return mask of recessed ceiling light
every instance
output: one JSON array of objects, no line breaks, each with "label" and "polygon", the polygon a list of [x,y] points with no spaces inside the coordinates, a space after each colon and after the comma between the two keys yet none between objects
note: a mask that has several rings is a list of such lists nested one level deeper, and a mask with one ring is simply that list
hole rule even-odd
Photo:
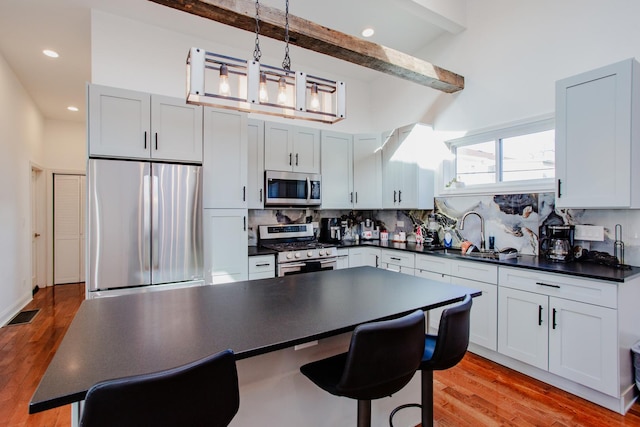
[{"label": "recessed ceiling light", "polygon": [[70,111],[75,112],[79,111],[78,107],[73,106],[69,106],[66,108]]},{"label": "recessed ceiling light", "polygon": [[365,28],[361,33],[363,37],[371,37],[374,33],[375,32],[374,29],[369,27],[370,28]]},{"label": "recessed ceiling light", "polygon": [[59,54],[55,51],[47,49],[46,49],[42,51],[44,55],[45,55],[52,58],[58,58],[59,56]]}]

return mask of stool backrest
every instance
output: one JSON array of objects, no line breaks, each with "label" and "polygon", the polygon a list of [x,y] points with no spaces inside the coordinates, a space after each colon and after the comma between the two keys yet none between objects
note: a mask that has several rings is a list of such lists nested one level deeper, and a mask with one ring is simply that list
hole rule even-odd
[{"label": "stool backrest", "polygon": [[224,427],[229,424],[239,409],[239,397],[238,380],[234,353],[229,349],[183,366],[155,373],[104,381],[93,386],[87,393],[80,427],[135,426],[203,426]]},{"label": "stool backrest", "polygon": [[442,313],[434,351],[433,355],[429,361],[429,369],[436,370],[442,370],[451,368],[461,361],[467,351],[470,333],[470,312],[472,305],[472,299],[470,295],[466,295],[465,299],[460,303],[445,309]]},{"label": "stool backrest", "polygon": [[352,336],[344,372],[336,388],[342,395],[355,399],[376,399],[391,395],[399,390],[409,382],[420,364],[424,347],[424,336],[425,326],[424,313],[418,310],[408,315],[397,319],[385,321],[368,323],[357,327]]}]

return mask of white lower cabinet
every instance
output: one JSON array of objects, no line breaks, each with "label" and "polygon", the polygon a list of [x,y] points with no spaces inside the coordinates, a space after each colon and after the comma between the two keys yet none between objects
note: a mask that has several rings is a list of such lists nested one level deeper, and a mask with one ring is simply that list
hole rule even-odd
[{"label": "white lower cabinet", "polygon": [[510,357],[612,396],[618,396],[620,392],[618,366],[616,284],[567,277],[528,270],[500,267],[498,312],[499,332],[498,352]]},{"label": "white lower cabinet", "polygon": [[260,279],[271,278],[275,277],[275,255],[258,255],[249,257],[248,266],[248,280],[253,280]]},{"label": "white lower cabinet", "polygon": [[339,248],[341,249],[337,249],[337,265],[336,269],[344,269],[349,268],[349,249],[345,248]]},{"label": "white lower cabinet", "polygon": [[364,246],[349,248],[349,267],[370,266],[376,267],[376,268],[380,267],[381,249],[372,247]]},{"label": "white lower cabinet", "polygon": [[[433,280],[450,283],[475,289],[482,291],[482,296],[474,298],[471,311],[470,342],[495,351],[497,347],[497,281],[498,271],[497,266],[485,263],[455,259],[450,259],[426,255],[416,255],[415,268],[415,275]],[[437,334],[441,315],[445,307],[429,310],[429,333]]]},{"label": "white lower cabinet", "polygon": [[247,209],[205,209],[203,222],[205,239],[204,251],[205,267],[205,283],[210,284],[216,284],[248,280]]},{"label": "white lower cabinet", "polygon": [[381,253],[382,259],[381,268],[392,271],[398,272],[409,275],[415,275],[415,254],[408,252],[393,250],[389,250],[383,249]]}]

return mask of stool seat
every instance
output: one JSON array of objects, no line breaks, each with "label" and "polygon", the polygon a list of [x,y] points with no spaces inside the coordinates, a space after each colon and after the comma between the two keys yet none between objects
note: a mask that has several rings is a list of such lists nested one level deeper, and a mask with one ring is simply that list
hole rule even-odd
[{"label": "stool seat", "polygon": [[371,426],[371,400],[389,396],[404,387],[411,379],[420,365],[424,349],[424,313],[418,310],[401,318],[361,325],[354,330],[348,352],[303,365],[300,371],[319,387],[333,395],[346,397],[358,400],[358,427]]},{"label": "stool seat", "polygon": [[438,335],[427,334],[424,339],[423,354],[419,369],[421,373],[421,404],[406,404],[398,407],[390,414],[389,425],[393,427],[393,417],[397,411],[409,407],[421,407],[421,419],[422,427],[433,427],[433,371],[449,369],[461,361],[467,351],[470,333],[470,312],[472,305],[472,299],[470,295],[466,295],[462,302],[447,308],[442,312],[439,326]]},{"label": "stool seat", "polygon": [[239,395],[238,380],[234,353],[230,349],[182,366],[158,372],[104,381],[93,386],[87,391],[80,427],[107,427],[112,426],[125,427],[144,426],[165,427],[182,425],[191,426],[226,427],[235,416],[239,408]]}]

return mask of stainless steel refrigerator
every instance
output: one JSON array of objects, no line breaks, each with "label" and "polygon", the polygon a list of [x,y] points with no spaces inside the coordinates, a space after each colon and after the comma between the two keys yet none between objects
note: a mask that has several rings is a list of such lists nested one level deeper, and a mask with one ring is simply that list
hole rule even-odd
[{"label": "stainless steel refrigerator", "polygon": [[202,207],[202,172],[200,166],[117,160],[90,159],[88,165],[87,191],[88,211],[88,251],[87,290],[98,296],[100,292],[119,290],[123,293],[142,290],[146,287],[174,283],[198,283],[203,281]]}]

